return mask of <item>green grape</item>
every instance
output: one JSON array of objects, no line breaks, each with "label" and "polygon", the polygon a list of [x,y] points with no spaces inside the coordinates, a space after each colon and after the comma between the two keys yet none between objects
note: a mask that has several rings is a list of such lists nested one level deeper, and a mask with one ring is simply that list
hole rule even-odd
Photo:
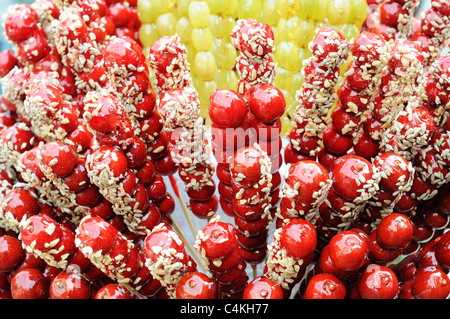
[{"label": "green grape", "polygon": [[[177,0],[176,6],[178,13],[179,11],[180,16],[184,16],[186,17],[188,16],[189,4],[191,0]],[[138,0],[140,1],[142,0]]]},{"label": "green grape", "polygon": [[328,20],[330,24],[339,25],[345,23],[349,20],[351,10],[350,6],[350,2],[347,0],[328,0],[328,5],[326,9],[327,15]]},{"label": "green grape", "polygon": [[139,38],[144,48],[145,47],[151,47],[154,42],[158,40],[159,37],[156,30],[156,24],[152,23],[144,23],[146,24],[142,24],[139,30]]},{"label": "green grape", "polygon": [[292,16],[292,17],[285,19],[287,18],[280,18],[277,27],[277,37],[278,35],[280,41],[297,42],[298,35],[298,31],[300,26],[300,22],[298,17],[296,16]]},{"label": "green grape", "polygon": [[263,0],[263,4],[261,12],[261,18],[260,16],[261,21],[266,23],[273,27],[277,25],[280,18],[280,16],[276,8],[276,1],[278,0]]},{"label": "green grape", "polygon": [[175,29],[176,23],[177,21],[173,12],[169,12],[161,15],[156,19],[156,31],[159,36],[159,37],[166,36],[170,36],[175,34]]},{"label": "green grape", "polygon": [[298,72],[294,73],[291,86],[290,91],[291,96],[295,96],[296,92],[300,89],[304,82],[304,78],[300,69]]},{"label": "green grape", "polygon": [[223,17],[219,15],[215,14],[211,14],[209,18],[209,26],[211,33],[214,38],[220,38],[225,37],[225,33],[223,21]]},{"label": "green grape", "polygon": [[179,18],[176,24],[175,29],[176,33],[180,36],[180,42],[183,43],[187,43],[191,42],[191,34],[193,29],[192,25],[187,17],[183,17]]},{"label": "green grape", "polygon": [[236,89],[238,85],[239,76],[238,75],[234,70],[220,69],[218,69],[214,80],[217,85],[218,89]]},{"label": "green grape", "polygon": [[314,21],[309,19],[305,20],[301,20],[299,21],[299,25],[297,37],[297,44],[299,47],[307,49],[310,41],[312,40],[315,34],[315,28],[316,26]]},{"label": "green grape", "polygon": [[222,11],[221,12],[223,16],[236,18],[236,14],[238,6],[240,5],[240,1],[236,0],[222,0],[224,1],[215,0],[221,3],[222,7]]},{"label": "green grape", "polygon": [[279,65],[277,68],[277,73],[273,84],[277,87],[277,88],[286,90],[286,91],[290,90],[293,80],[293,73],[290,71]]},{"label": "green grape", "polygon": [[213,0],[205,0],[205,1],[208,5],[210,10],[210,14],[215,15],[217,15],[221,13],[222,8],[223,4],[222,5],[221,1]]},{"label": "green grape", "polygon": [[137,3],[139,18],[142,24],[153,23],[155,22],[159,14],[157,10],[155,10],[155,2],[151,0],[139,0]]},{"label": "green grape", "polygon": [[327,17],[327,9],[328,1],[330,0],[315,0],[313,1],[309,1],[311,7],[309,11],[308,10],[308,14],[307,18],[317,21],[323,22]]},{"label": "green grape", "polygon": [[356,39],[360,33],[360,28],[355,24],[343,24],[339,26],[341,31],[347,40],[354,39]]},{"label": "green grape", "polygon": [[192,28],[191,40],[193,47],[198,51],[207,51],[210,49],[212,42],[213,38],[209,29],[210,28],[194,28],[193,30]]},{"label": "green grape", "polygon": [[[190,62],[195,60],[195,55],[196,57],[197,52],[191,43],[190,42],[188,43],[184,43],[186,49],[186,53],[187,59],[189,62],[190,64]],[[191,72],[194,72],[194,70],[191,70]]]},{"label": "green grape", "polygon": [[222,23],[223,22],[225,33],[225,38],[229,39],[230,35],[236,24],[236,21],[234,17],[227,16],[223,19]]},{"label": "green grape", "polygon": [[347,21],[347,23],[354,24],[360,29],[366,19],[368,15],[368,9],[367,0],[348,0],[350,8],[349,21]]},{"label": "green grape", "polygon": [[262,0],[240,0],[237,9],[237,18],[240,19],[246,19],[248,18],[259,19],[262,8]]},{"label": "green grape", "polygon": [[237,51],[230,41],[223,38],[215,38],[212,42],[211,48],[210,50],[215,58],[216,64],[218,69],[233,69],[236,63]]},{"label": "green grape", "polygon": [[[302,65],[302,61],[300,55],[300,49],[295,43],[286,41],[281,41],[277,47],[275,54],[276,60],[278,62],[278,66],[285,69],[289,71],[296,71],[300,69]],[[277,71],[278,74],[278,68]]]},{"label": "green grape", "polygon": [[200,79],[204,81],[211,81],[214,79],[217,69],[216,63],[214,57],[211,52],[207,51],[198,52],[196,53],[192,68],[195,72],[196,76]]},{"label": "green grape", "polygon": [[204,1],[199,1],[195,0],[190,2],[188,12],[189,12],[188,16],[190,21],[194,28],[204,28],[208,26],[209,22],[209,20],[210,12],[208,4]]},{"label": "green grape", "polygon": [[282,17],[287,18],[295,15],[299,8],[299,4],[300,4],[299,0],[276,0],[276,7],[278,12],[281,18]]},{"label": "green grape", "polygon": [[309,19],[309,18],[311,15],[310,11],[312,11],[313,5],[312,5],[310,0],[299,0],[299,3],[297,12],[297,16],[298,16],[300,20],[304,20]]},{"label": "green grape", "polygon": [[177,0],[152,0],[152,1],[154,5],[153,7],[157,14],[159,15],[170,12],[174,8],[176,1]]}]

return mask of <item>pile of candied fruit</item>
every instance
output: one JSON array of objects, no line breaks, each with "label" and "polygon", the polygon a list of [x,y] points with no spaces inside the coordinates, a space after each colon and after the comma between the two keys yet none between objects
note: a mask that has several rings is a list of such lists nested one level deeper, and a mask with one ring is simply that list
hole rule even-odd
[{"label": "pile of candied fruit", "polygon": [[[367,0],[368,11],[359,31],[349,35],[332,26],[347,20],[323,17],[306,49],[302,65],[280,62],[277,44],[289,54],[281,30],[301,14],[311,18],[318,2],[277,0],[233,2],[220,9],[217,1],[35,0],[32,4],[11,5],[4,17],[5,34],[12,48],[0,52],[1,104],[0,113],[0,299],[447,299],[450,295],[450,56],[445,52],[450,42],[450,0],[431,0],[431,6],[418,15],[419,0]],[[212,31],[222,17],[230,26],[219,38],[230,43],[235,56],[211,54]],[[294,103],[277,83],[277,71],[300,73],[301,85],[289,84]],[[156,30],[169,22],[185,34],[196,16],[191,39],[195,50],[177,33],[157,36]],[[226,75],[211,66],[209,59],[236,75],[234,82],[223,81],[223,89],[207,83]],[[142,8],[152,15],[155,26],[142,27]],[[189,14],[191,21],[166,15],[173,8]],[[288,108],[295,104],[290,121],[282,120]],[[206,116],[202,109],[207,86],[209,90]],[[347,11],[330,5],[340,1],[323,1],[342,14]],[[314,2],[307,14],[298,9]],[[211,72],[210,79],[202,79],[203,72]],[[259,17],[270,18],[273,27]]]}]

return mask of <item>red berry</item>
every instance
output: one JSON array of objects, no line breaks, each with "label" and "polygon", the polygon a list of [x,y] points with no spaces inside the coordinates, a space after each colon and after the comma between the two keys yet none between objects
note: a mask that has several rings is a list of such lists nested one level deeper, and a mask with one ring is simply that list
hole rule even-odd
[{"label": "red berry", "polygon": [[25,252],[19,239],[8,235],[0,236],[0,272],[8,272],[14,270],[23,260],[25,256]]},{"label": "red berry", "polygon": [[244,290],[243,299],[283,299],[283,291],[281,287],[277,283],[270,279],[264,276],[259,276],[248,283]]},{"label": "red berry", "polygon": [[378,226],[377,233],[377,239],[380,245],[384,248],[388,250],[397,250],[405,248],[409,244],[413,238],[414,234],[414,226],[408,217],[402,214],[393,213],[383,218]]},{"label": "red berry", "polygon": [[313,224],[301,218],[294,218],[289,221],[282,229],[280,236],[281,243],[282,247],[286,249],[289,255],[295,258],[304,258],[312,253],[316,247],[317,241],[317,234],[315,228]]},{"label": "red berry", "polygon": [[125,154],[121,150],[111,146],[102,146],[97,149],[91,154],[93,162],[87,164],[89,170],[94,171],[97,169],[100,170],[107,168],[110,174],[115,178],[120,178],[124,177],[128,167],[128,163]]},{"label": "red berry", "polygon": [[177,284],[176,289],[176,299],[215,299],[217,295],[217,285],[215,281],[207,276],[206,274],[198,272],[190,272],[185,275],[181,278]]},{"label": "red berry", "polygon": [[264,173],[270,173],[266,168],[266,172],[263,171],[266,163],[262,163],[264,156],[260,151],[253,147],[244,147],[235,152],[233,162],[233,166],[231,170],[232,176],[235,181],[244,186],[252,186],[260,181]]},{"label": "red berry", "polygon": [[380,11],[380,21],[381,23],[392,27],[396,27],[399,23],[399,19],[400,15],[406,16],[408,15],[407,10],[403,8],[403,5],[397,2],[393,1],[389,2],[383,3],[381,3],[379,7]]},{"label": "red berry", "polygon": [[248,111],[247,104],[241,95],[235,91],[231,90],[215,90],[210,97],[209,112],[209,116],[212,122],[216,125],[220,127],[227,128],[235,128],[239,126],[243,121],[246,116]]},{"label": "red berry", "polygon": [[349,201],[353,201],[362,195],[362,193],[366,191],[364,187],[372,178],[373,170],[372,165],[368,160],[356,155],[344,155],[334,162],[331,168],[331,174],[333,182],[333,186],[337,193]]},{"label": "red berry", "polygon": [[32,268],[27,268],[19,271],[15,274],[11,281],[11,294],[13,299],[47,299],[49,295],[49,279],[44,276],[42,272],[36,269]]},{"label": "red berry", "polygon": [[78,164],[78,155],[75,150],[71,145],[58,141],[55,141],[44,144],[40,151],[42,159],[42,164],[52,169],[53,173],[60,177],[64,177],[70,174],[75,168]]},{"label": "red berry", "polygon": [[441,265],[447,269],[449,269],[450,267],[450,232],[447,232],[443,234],[443,235],[439,237],[439,240],[436,245],[436,255],[437,259]]},{"label": "red berry", "polygon": [[295,201],[306,204],[314,202],[317,191],[318,193],[328,182],[330,177],[329,174],[323,166],[315,161],[309,160],[302,160],[289,167],[288,176],[285,182],[291,187],[298,190],[298,194],[295,198]]},{"label": "red berry", "polygon": [[346,295],[346,289],[343,283],[335,276],[331,274],[327,273],[323,273],[314,276],[310,279],[309,279],[307,287],[303,295],[303,299],[344,299]]},{"label": "red berry", "polygon": [[12,51],[8,49],[7,49],[0,52],[0,78],[6,76],[13,68],[18,63],[17,59]]},{"label": "red berry", "polygon": [[359,279],[358,284],[358,291],[360,295],[363,299],[394,299],[397,295],[399,291],[399,283],[397,278],[395,274],[392,270],[387,267],[374,264],[371,264],[364,270]]},{"label": "red berry", "polygon": [[114,283],[112,283],[104,286],[99,289],[96,293],[94,297],[94,299],[134,299],[133,295],[125,288],[122,285]]},{"label": "red berry", "polygon": [[331,153],[338,155],[343,155],[347,153],[353,145],[353,138],[350,136],[340,135],[336,129],[333,123],[330,123],[323,132],[323,141],[325,149]]},{"label": "red berry", "polygon": [[50,299],[90,299],[90,284],[85,278],[74,272],[63,271],[56,275],[53,279],[50,286]]},{"label": "red berry", "polygon": [[135,72],[141,64],[145,59],[141,51],[140,47],[135,41],[130,38],[126,37],[113,37],[108,43],[104,49],[103,57],[106,70],[110,73],[125,76]]},{"label": "red berry", "polygon": [[330,258],[335,267],[344,271],[351,271],[359,269],[365,263],[367,255],[369,251],[368,245],[365,239],[355,232],[350,230],[344,231],[337,234],[329,241],[329,252]]},{"label": "red berry", "polygon": [[204,251],[206,257],[210,259],[221,258],[226,257],[232,254],[235,250],[235,248],[238,244],[236,236],[236,232],[234,226],[228,223],[221,222],[216,220],[215,222],[207,224],[202,230],[202,237],[205,236],[201,243],[200,251]]},{"label": "red berry", "polygon": [[431,266],[429,267],[425,267],[418,269],[413,280],[412,287],[412,292],[415,298],[420,299],[443,299],[447,298],[450,293],[450,285],[449,278],[446,273],[440,270],[435,267]]},{"label": "red berry", "polygon": [[38,30],[39,19],[38,15],[34,9],[30,5],[26,4],[21,4],[12,8],[12,12],[7,15],[5,22],[5,32],[7,36],[10,40],[14,42],[19,43],[25,40],[31,36]]},{"label": "red berry", "polygon": [[384,265],[391,261],[392,261],[401,255],[403,251],[402,249],[396,250],[386,250],[385,248],[381,247],[377,238],[377,229],[372,231],[369,237],[369,247],[370,245],[369,257],[372,262],[382,265]]},{"label": "red berry", "polygon": [[286,107],[286,102],[283,93],[276,87],[271,84],[263,83],[254,86],[249,89],[246,93],[246,98],[248,102],[248,106],[250,111],[256,119],[265,124],[268,124],[273,122],[280,118],[284,114]]}]

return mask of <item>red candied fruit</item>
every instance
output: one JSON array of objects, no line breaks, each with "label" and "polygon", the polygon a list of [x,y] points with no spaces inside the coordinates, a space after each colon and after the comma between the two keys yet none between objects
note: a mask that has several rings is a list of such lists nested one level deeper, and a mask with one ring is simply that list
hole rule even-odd
[{"label": "red candied fruit", "polygon": [[346,289],[343,283],[335,276],[331,274],[327,273],[323,273],[313,276],[308,282],[307,287],[303,295],[303,299],[344,299],[346,295]]},{"label": "red candied fruit", "polygon": [[388,250],[397,250],[405,248],[411,241],[414,236],[414,226],[410,219],[405,215],[397,213],[392,213],[382,219],[377,229],[377,239],[380,245],[384,248]]},{"label": "red candied fruit", "polygon": [[357,155],[344,155],[334,162],[331,168],[331,174],[333,182],[333,186],[338,194],[350,201],[353,201],[361,195],[361,191],[367,183],[372,177],[373,171],[372,164],[367,160]]},{"label": "red candied fruit", "polygon": [[212,223],[208,223],[202,230],[203,235],[208,239],[206,240],[202,240],[200,248],[205,253],[206,257],[212,259],[225,257],[230,255],[238,244],[236,236],[236,232],[234,228],[231,224],[218,221]]},{"label": "red candied fruit", "polygon": [[270,279],[264,276],[259,276],[254,279],[248,283],[244,290],[243,299],[283,299],[283,291],[281,287],[277,283]]},{"label": "red candied fruit", "polygon": [[183,276],[177,284],[176,289],[176,299],[215,299],[217,294],[217,285],[215,281],[207,276],[206,274],[198,272],[190,272]]},{"label": "red candied fruit", "polygon": [[209,112],[209,116],[212,122],[216,125],[220,127],[227,128],[235,128],[239,126],[244,120],[246,116],[248,111],[247,104],[241,95],[235,91],[226,89],[228,90],[216,90],[212,93],[210,97]]},{"label": "red candied fruit", "polygon": [[53,141],[43,145],[43,146],[40,150],[40,154],[42,158],[42,163],[46,166],[51,168],[53,172],[59,177],[65,177],[69,175],[75,168],[78,164],[78,155],[75,150],[72,146],[63,142],[57,141]]},{"label": "red candied fruit", "polygon": [[94,297],[94,299],[134,299],[133,295],[125,288],[122,285],[114,283],[110,283],[100,288],[96,293]]},{"label": "red candied fruit", "polygon": [[49,295],[49,280],[40,270],[32,268],[27,268],[18,271],[13,277],[11,281],[11,295],[13,299],[47,299]]},{"label": "red candied fruit", "polygon": [[66,271],[62,271],[54,277],[50,285],[49,293],[51,299],[90,299],[90,285],[89,281],[80,275],[74,272]]},{"label": "red candied fruit", "polygon": [[387,267],[374,264],[371,264],[364,270],[359,279],[358,284],[358,291],[360,295],[363,299],[394,299],[397,295],[399,291],[399,283],[397,278],[395,274],[392,270]]},{"label": "red candied fruit", "polygon": [[20,240],[14,237],[8,235],[0,236],[0,272],[8,272],[14,270],[23,260],[25,256],[25,253],[22,247]]},{"label": "red candied fruit", "polygon": [[450,293],[450,285],[449,278],[446,273],[439,269],[433,266],[429,266],[418,269],[415,274],[412,284],[412,292],[415,298],[420,299],[444,299],[448,297]]},{"label": "red candied fruit", "polygon": [[344,271],[351,271],[356,270],[363,266],[366,260],[369,249],[366,239],[363,238],[357,233],[348,229],[348,231],[343,231],[335,235],[329,242],[329,252],[330,258],[335,267]]},{"label": "red candied fruit", "polygon": [[261,83],[251,87],[246,93],[246,97],[248,104],[249,109],[255,117],[257,119],[264,124],[268,124],[273,122],[280,118],[284,114],[286,107],[286,102],[283,94],[278,88],[271,84],[265,83]]},{"label": "red candied fruit", "polygon": [[296,201],[304,203],[311,203],[315,199],[314,194],[322,189],[327,184],[330,177],[325,167],[315,161],[309,160],[301,160],[289,167],[288,176],[285,182],[291,187],[298,190],[298,194],[295,198]]},{"label": "red candied fruit", "polygon": [[231,170],[233,179],[237,182],[244,186],[251,186],[257,183],[261,180],[263,174],[268,172],[263,172],[264,165],[260,162],[263,160],[263,155],[260,151],[253,147],[244,147],[235,152],[233,162],[233,166]]},{"label": "red candied fruit", "polygon": [[312,254],[317,244],[317,235],[316,230],[313,224],[301,218],[292,219],[282,228],[280,236],[281,244],[287,251],[289,255],[293,256],[295,258],[304,258]]}]

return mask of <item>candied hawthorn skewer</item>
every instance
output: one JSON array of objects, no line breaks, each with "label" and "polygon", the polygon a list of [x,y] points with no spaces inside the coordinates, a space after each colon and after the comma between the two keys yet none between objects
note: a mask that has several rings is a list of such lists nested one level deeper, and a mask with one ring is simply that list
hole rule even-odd
[{"label": "candied hawthorn skewer", "polygon": [[158,224],[153,230],[145,239],[143,245],[143,249],[145,257],[145,265],[149,270],[152,276],[156,279],[160,281],[161,285],[165,288],[169,298],[176,298],[176,288],[178,283],[183,277],[188,272],[196,267],[190,257],[185,250],[185,243],[177,233],[163,224]]},{"label": "candied hawthorn skewer", "polygon": [[137,246],[112,225],[99,217],[94,217],[86,216],[81,222],[75,230],[75,245],[90,261],[106,275],[118,283],[124,286],[132,292],[144,293],[147,283],[152,285],[153,278],[150,273],[144,268],[145,257]]},{"label": "candied hawthorn skewer", "polygon": [[337,97],[334,88],[340,76],[340,66],[346,61],[348,54],[349,46],[343,35],[331,28],[323,28],[318,30],[312,42],[310,42],[310,48],[312,52],[312,57],[304,61],[304,65],[301,72],[304,74],[305,81],[296,94],[296,99],[299,104],[295,110],[292,128],[289,134],[289,143],[285,150],[285,163],[294,163],[301,159],[315,159],[318,151],[322,148],[322,135],[328,123],[327,122],[328,113],[333,106]]},{"label": "candied hawthorn skewer", "polygon": [[401,200],[403,194],[409,192],[412,186],[414,175],[414,171],[412,162],[407,160],[402,156],[396,153],[386,152],[377,155],[372,162],[373,168],[373,178],[378,189],[376,191],[368,201],[363,213],[360,214],[360,220],[371,224],[373,230],[385,216],[393,213],[396,203]]},{"label": "candied hawthorn skewer", "polygon": [[398,0],[392,0],[388,1],[379,1],[373,5],[372,9],[364,25],[363,29],[380,35],[386,40],[406,39],[410,37],[413,32],[413,28],[414,18],[420,2],[419,0],[408,0],[404,1]]},{"label": "candied hawthorn skewer", "polygon": [[240,51],[236,66],[239,78],[237,91],[241,94],[245,94],[248,89],[259,83],[272,83],[274,79],[276,70],[276,64],[273,57],[274,45],[274,36],[272,28],[267,24],[251,18],[247,19],[240,19],[236,21],[236,25],[231,33],[231,40],[236,49]]},{"label": "candied hawthorn skewer", "polygon": [[[200,103],[197,92],[192,84],[189,66],[187,62],[185,47],[181,44],[178,36],[160,38],[151,48],[149,61],[157,77],[156,86],[159,93],[159,101],[158,110],[163,122],[165,130],[170,135],[170,142],[172,146],[170,155],[178,169],[179,176],[185,183],[185,190],[190,198],[189,205],[192,212],[200,218],[208,218],[217,211],[219,202],[215,193],[215,185],[213,179],[214,168],[210,162],[210,148],[206,139],[203,120],[200,116]],[[166,72],[161,73],[164,69]]]},{"label": "candied hawthorn skewer", "polygon": [[271,210],[274,211],[279,202],[279,188],[281,180],[279,169],[283,163],[282,152],[282,139],[280,134],[282,129],[281,118],[285,111],[286,107],[286,102],[283,93],[278,88],[271,84],[267,83],[259,83],[249,88],[245,95],[249,110],[248,114],[249,132],[249,145],[258,144],[261,149],[266,152],[269,157],[272,164],[271,171],[273,178],[270,197],[271,197]]},{"label": "candied hawthorn skewer", "polygon": [[418,43],[407,40],[398,39],[390,46],[390,57],[382,73],[380,85],[374,95],[372,100],[373,104],[372,108],[367,117],[357,138],[354,148],[357,155],[364,156],[368,156],[364,151],[364,145],[372,145],[371,147],[375,149],[377,143],[380,148],[384,135],[391,125],[395,123],[395,119],[400,112],[404,110],[411,97],[420,96],[423,94],[423,88],[418,84],[421,79],[420,74],[422,73],[424,56],[420,48]]},{"label": "candied hawthorn skewer", "polygon": [[230,163],[234,155],[235,151],[248,144],[248,137],[247,133],[248,125],[248,117],[247,119],[248,109],[247,104],[242,95],[233,90],[225,89],[213,91],[210,97],[209,110],[209,115],[211,122],[211,145],[213,153],[217,162],[216,174],[219,181],[218,190],[220,197],[220,205],[223,211],[229,216],[234,216],[233,207],[233,194],[230,167]]},{"label": "candied hawthorn skewer", "polygon": [[420,42],[423,49],[427,55],[425,59],[425,65],[429,66],[438,59],[444,49],[448,44],[450,40],[450,21],[449,17],[450,9],[446,0],[431,0],[431,8],[425,11],[424,16],[418,19],[417,26],[411,36],[411,40]]},{"label": "candied hawthorn skewer", "polygon": [[326,198],[320,206],[319,213],[316,217],[313,222],[317,229],[318,237],[325,241],[329,241],[336,234],[353,227],[353,224],[359,220],[359,216],[363,210],[368,200],[372,198],[378,188],[377,184],[373,177],[374,173],[373,164],[359,155],[347,154],[336,160],[331,167],[330,174],[332,182]]},{"label": "candied hawthorn skewer", "polygon": [[230,168],[232,184],[232,188],[234,196],[233,201],[234,221],[236,226],[238,239],[239,243],[243,249],[244,258],[248,263],[255,264],[262,262],[266,255],[267,249],[268,229],[269,225],[272,220],[271,207],[271,195],[272,183],[271,162],[266,152],[261,149],[257,143],[253,146],[245,147],[241,148],[235,152]]},{"label": "candied hawthorn skewer", "polygon": [[[91,183],[97,186],[101,194],[113,204],[112,208],[115,213],[122,216],[130,231],[143,237],[150,230],[146,225],[146,219],[156,207],[158,210],[162,202],[168,197],[164,179],[160,174],[156,173],[154,164],[147,156],[147,149],[144,142],[135,135],[135,128],[131,120],[127,115],[119,99],[115,95],[104,91],[99,92],[87,92],[85,100],[85,110],[84,117],[89,128],[95,132],[99,146],[86,156],[86,162],[85,166]],[[158,206],[151,205],[150,200]]]},{"label": "candied hawthorn skewer", "polygon": [[369,147],[361,141],[358,145],[358,139],[362,125],[371,109],[371,101],[380,83],[381,73],[387,62],[389,47],[385,40],[381,37],[372,33],[362,33],[355,39],[351,49],[352,59],[344,75],[344,81],[337,91],[337,105],[331,114],[331,121],[324,130],[323,135],[323,149],[320,154],[319,161],[328,168],[332,160],[349,152],[352,147],[358,146],[367,158],[374,156],[378,150],[378,147]]},{"label": "candied hawthorn skewer", "polygon": [[320,163],[310,160],[302,160],[289,166],[286,171],[283,184],[280,195],[281,199],[280,206],[276,214],[277,218],[276,225],[279,228],[286,224],[290,219],[300,217],[310,222],[314,222],[320,207],[325,200],[332,183],[329,172]]},{"label": "candied hawthorn skewer", "polygon": [[246,272],[247,263],[243,257],[242,249],[238,241],[236,228],[230,223],[221,222],[219,216],[210,219],[203,229],[198,231],[196,238],[195,247],[199,252],[207,267],[217,284],[218,298],[225,299],[242,296],[243,291],[247,284],[248,280],[248,276]]},{"label": "candied hawthorn skewer", "polygon": [[284,296],[288,297],[292,289],[302,278],[306,274],[306,269],[312,260],[317,243],[317,234],[314,225],[302,218],[292,218],[282,227],[275,229],[273,242],[268,245],[268,253],[266,265],[264,269],[264,275],[275,282],[282,288]]},{"label": "candied hawthorn skewer", "polygon": [[[91,19],[96,23],[95,18],[100,16],[96,11],[91,15],[83,13],[75,2],[73,5],[63,6],[58,19],[53,20],[51,23],[52,30],[54,34],[54,39],[56,50],[60,54],[63,65],[67,66],[74,76],[76,86],[80,91],[85,92],[99,89],[105,86],[107,79],[102,63],[102,49],[104,45],[104,38],[97,39],[97,35],[88,26]],[[103,24],[99,23],[97,29],[101,30]],[[88,21],[83,20],[86,15]]]},{"label": "candied hawthorn skewer", "polygon": [[444,126],[449,117],[449,113],[447,105],[448,103],[448,92],[450,88],[449,75],[449,67],[448,63],[450,56],[448,55],[441,55],[438,59],[431,64],[427,70],[423,78],[422,84],[425,89],[425,95],[424,95],[420,105],[426,108],[434,118],[435,126]]},{"label": "candied hawthorn skewer", "polygon": [[17,58],[21,64],[29,66],[34,64],[46,56],[51,51],[46,34],[40,23],[38,15],[31,5],[27,4],[17,4],[9,7],[6,14],[5,21],[5,33],[7,38],[13,45],[13,49],[17,54]]}]

